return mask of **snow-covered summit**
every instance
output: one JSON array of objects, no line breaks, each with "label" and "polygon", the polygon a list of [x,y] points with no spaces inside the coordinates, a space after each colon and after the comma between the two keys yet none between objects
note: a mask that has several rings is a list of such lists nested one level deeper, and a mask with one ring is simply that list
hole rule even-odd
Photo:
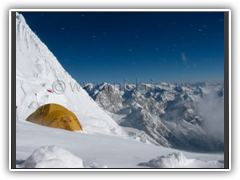
[{"label": "snow-covered summit", "polygon": [[21,22],[26,24],[26,22],[22,14],[19,14],[17,11],[16,13],[16,19],[20,21],[21,21]]}]

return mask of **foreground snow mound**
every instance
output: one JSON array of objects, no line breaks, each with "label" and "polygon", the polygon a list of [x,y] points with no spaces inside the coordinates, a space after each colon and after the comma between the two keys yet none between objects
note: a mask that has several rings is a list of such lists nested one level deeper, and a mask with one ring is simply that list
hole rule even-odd
[{"label": "foreground snow mound", "polygon": [[141,163],[137,165],[142,166],[156,168],[224,168],[224,161],[222,160],[208,160],[197,158],[189,159],[185,157],[182,153],[183,152],[173,152],[166,155],[161,156],[151,160],[150,161],[146,163]]},{"label": "foreground snow mound", "polygon": [[24,163],[22,164],[22,168],[84,168],[83,165],[82,159],[78,158],[68,151],[64,149],[60,148],[56,146],[44,146],[34,151],[32,155],[28,157]]},{"label": "foreground snow mound", "polygon": [[187,160],[185,156],[180,152],[175,152],[165,155],[159,157],[151,160],[147,163],[142,163],[138,165],[140,165],[152,167],[159,168],[173,168],[182,167],[186,165],[187,164]]}]

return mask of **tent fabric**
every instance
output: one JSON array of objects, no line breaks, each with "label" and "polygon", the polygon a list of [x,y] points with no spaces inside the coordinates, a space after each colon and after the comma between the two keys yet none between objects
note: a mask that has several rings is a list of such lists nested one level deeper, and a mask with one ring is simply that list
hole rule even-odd
[{"label": "tent fabric", "polygon": [[33,113],[27,118],[27,121],[38,124],[50,127],[68,130],[71,131],[77,131],[81,130],[82,132],[82,128],[77,118],[74,113],[73,113],[64,107],[60,105],[56,104],[44,104],[46,105],[40,107]]}]

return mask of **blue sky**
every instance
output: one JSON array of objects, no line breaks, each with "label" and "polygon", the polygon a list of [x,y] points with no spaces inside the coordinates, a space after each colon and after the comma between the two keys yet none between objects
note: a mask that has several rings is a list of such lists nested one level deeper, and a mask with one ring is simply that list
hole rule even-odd
[{"label": "blue sky", "polygon": [[56,57],[69,74],[80,83],[95,82],[101,83],[103,82],[116,83],[131,82],[135,82],[137,77],[139,82],[157,82],[168,82],[177,83],[184,82],[223,81],[224,77],[224,12],[20,12],[24,17],[29,26]]}]

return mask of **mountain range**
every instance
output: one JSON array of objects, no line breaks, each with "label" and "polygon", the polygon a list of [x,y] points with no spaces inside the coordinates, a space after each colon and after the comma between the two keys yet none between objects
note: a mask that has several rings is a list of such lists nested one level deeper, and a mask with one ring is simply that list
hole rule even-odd
[{"label": "mountain range", "polygon": [[[209,123],[216,123],[217,120],[222,125],[218,130],[223,132],[223,116],[218,116],[219,119],[215,120],[214,118],[218,112],[223,115],[224,91],[224,83],[198,83],[192,84],[188,83],[187,85],[179,84],[162,83],[154,84],[138,83],[140,84],[122,84],[112,85],[107,83],[97,84],[88,83],[83,87],[99,106],[113,118],[128,134],[134,138],[138,138],[142,141],[151,143],[157,145],[190,151],[207,152],[223,151],[223,133],[213,135],[211,127]],[[208,106],[209,102],[216,103],[209,106],[211,107],[216,106],[216,111],[212,112],[201,107]]]}]

